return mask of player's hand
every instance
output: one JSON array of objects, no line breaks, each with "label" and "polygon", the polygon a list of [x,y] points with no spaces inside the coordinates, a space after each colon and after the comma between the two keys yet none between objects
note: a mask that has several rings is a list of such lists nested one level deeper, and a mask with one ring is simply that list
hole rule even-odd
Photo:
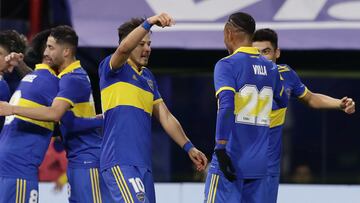
[{"label": "player's hand", "polygon": [[215,153],[218,159],[220,169],[223,173],[226,178],[231,182],[235,181],[236,179],[236,175],[235,170],[233,166],[230,158],[226,152],[226,149],[222,148],[224,149],[215,149]]},{"label": "player's hand", "polygon": [[340,109],[344,111],[344,112],[348,114],[352,114],[355,113],[355,103],[352,98],[344,97],[341,100]]},{"label": "player's hand", "polygon": [[208,161],[205,155],[200,151],[194,147],[193,147],[189,150],[188,154],[190,158],[194,164],[197,170],[197,171],[201,171],[205,170],[205,169],[207,165]]},{"label": "player's hand", "polygon": [[104,118],[103,114],[97,114],[95,117],[98,119],[104,119]]},{"label": "player's hand", "polygon": [[7,102],[2,102],[1,100],[0,105],[0,116],[8,116],[13,114],[13,106],[11,105]]},{"label": "player's hand", "polygon": [[159,26],[160,27],[169,27],[175,24],[175,22],[173,18],[169,15],[166,13],[162,13],[148,18],[147,20],[150,24]]},{"label": "player's hand", "polygon": [[5,55],[5,60],[7,64],[11,67],[15,67],[21,65],[22,65],[24,59],[24,55],[21,53],[11,52],[11,53],[6,56]]}]

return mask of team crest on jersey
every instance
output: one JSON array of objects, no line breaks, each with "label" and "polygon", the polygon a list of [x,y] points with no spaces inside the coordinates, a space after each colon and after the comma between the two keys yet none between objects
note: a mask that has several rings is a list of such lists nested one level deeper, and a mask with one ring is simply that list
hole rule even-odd
[{"label": "team crest on jersey", "polygon": [[145,194],[142,192],[140,192],[136,194],[137,199],[141,202],[144,202],[145,200]]},{"label": "team crest on jersey", "polygon": [[149,86],[153,91],[154,89],[154,85],[152,80],[147,80],[147,82]]}]

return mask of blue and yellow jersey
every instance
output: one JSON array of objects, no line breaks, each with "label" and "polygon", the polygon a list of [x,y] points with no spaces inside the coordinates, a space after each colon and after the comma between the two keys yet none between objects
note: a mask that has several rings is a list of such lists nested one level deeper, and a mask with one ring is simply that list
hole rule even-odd
[{"label": "blue and yellow jersey", "polygon": [[71,105],[71,109],[67,111],[60,121],[60,128],[68,160],[68,166],[74,168],[88,168],[99,167],[100,145],[101,147],[102,138],[96,127],[86,130],[77,130],[77,128],[83,128],[83,126],[71,125],[71,124],[75,118],[92,118],[96,116],[94,103],[90,81],[86,71],[81,66],[79,61],[75,61],[63,70],[58,76],[60,78],[59,85],[59,91],[55,99],[58,100],[62,100],[67,102]]},{"label": "blue and yellow jersey", "polygon": [[[283,126],[285,119],[285,114],[286,108],[280,108],[275,101],[273,105],[273,110],[271,114],[271,119],[269,143],[268,154],[269,154],[268,171],[269,175],[279,175],[280,173],[281,156],[282,142],[282,132]],[[287,65],[277,65],[279,72],[281,76],[281,80],[283,81],[284,89],[288,99],[293,98],[301,98],[305,96],[307,92],[307,88],[301,81],[296,72]]]},{"label": "blue and yellow jersey", "polygon": [[[10,94],[10,90],[8,85],[6,81],[4,80],[2,75],[0,75],[0,101],[9,101],[11,95]],[[0,117],[0,131],[1,133],[1,129],[2,129],[5,117],[1,116]]]},{"label": "blue and yellow jersey", "polygon": [[[47,150],[54,127],[54,123],[39,121],[19,116],[6,116],[4,127],[0,135],[0,176],[19,178],[24,178],[37,181],[38,168],[42,161]],[[58,91],[58,87],[59,81],[54,72],[46,64],[37,64],[35,71],[25,76],[21,81],[17,89],[11,97],[10,104],[26,107],[31,107],[50,106]]]},{"label": "blue and yellow jersey", "polygon": [[230,134],[226,149],[231,158],[238,176],[244,178],[257,178],[265,176],[267,171],[267,152],[270,121],[270,116],[273,100],[275,100],[284,107],[287,102],[286,97],[283,93],[283,88],[278,71],[275,65],[260,55],[257,49],[252,47],[240,47],[231,55],[217,62],[214,73],[214,80],[216,93],[217,97],[221,91],[227,90],[235,92],[234,100],[235,108],[235,122]]},{"label": "blue and yellow jersey", "polygon": [[151,118],[153,109],[153,105],[162,101],[155,79],[149,69],[145,68],[138,72],[136,68],[130,64],[130,60],[117,70],[113,71],[110,67],[110,60],[111,56],[108,56],[100,63],[99,70],[102,108],[105,116],[104,121],[103,139],[101,159],[101,168],[104,169],[111,167],[117,164],[122,165],[131,165],[151,168]]}]

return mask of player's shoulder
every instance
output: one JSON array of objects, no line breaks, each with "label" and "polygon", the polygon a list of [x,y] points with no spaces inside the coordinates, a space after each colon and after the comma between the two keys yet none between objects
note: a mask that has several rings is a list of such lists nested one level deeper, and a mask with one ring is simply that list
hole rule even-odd
[{"label": "player's shoulder", "polygon": [[287,64],[277,64],[277,65],[279,72],[293,72],[294,70]]}]

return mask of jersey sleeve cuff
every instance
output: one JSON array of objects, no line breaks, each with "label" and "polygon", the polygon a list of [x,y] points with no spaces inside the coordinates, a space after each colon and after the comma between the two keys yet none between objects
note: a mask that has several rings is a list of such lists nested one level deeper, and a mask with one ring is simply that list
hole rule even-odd
[{"label": "jersey sleeve cuff", "polygon": [[236,93],[235,89],[232,87],[228,86],[224,86],[224,87],[219,88],[216,92],[215,96],[217,97],[219,94],[221,92],[225,90],[229,90],[234,92],[235,93]]},{"label": "jersey sleeve cuff", "polygon": [[158,99],[157,99],[153,101],[153,105],[155,105],[161,102],[163,102],[163,100],[164,99],[160,98]]},{"label": "jersey sleeve cuff", "polygon": [[68,102],[71,106],[74,106],[74,102],[73,102],[69,99],[62,97],[56,97],[55,100],[60,100]]},{"label": "jersey sleeve cuff", "polygon": [[306,86],[305,89],[303,93],[299,96],[297,97],[299,98],[303,98],[308,92],[308,90]]}]

